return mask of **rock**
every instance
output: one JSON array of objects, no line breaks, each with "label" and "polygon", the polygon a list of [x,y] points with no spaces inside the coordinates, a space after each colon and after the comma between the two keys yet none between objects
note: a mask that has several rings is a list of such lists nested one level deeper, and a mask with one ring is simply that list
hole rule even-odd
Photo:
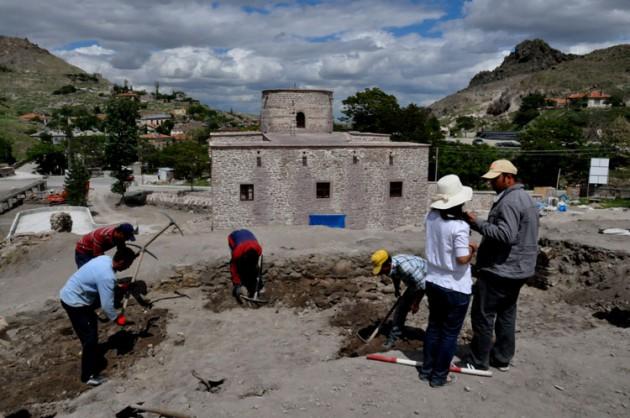
[{"label": "rock", "polygon": [[0,317],[0,338],[7,339],[8,337],[6,333],[7,333],[8,328],[8,324],[5,318],[1,316]]},{"label": "rock", "polygon": [[334,264],[333,271],[336,276],[347,276],[353,269],[352,263],[348,260],[340,260],[335,265]]},{"label": "rock", "polygon": [[472,389],[468,386],[465,386],[464,389],[466,392],[471,392]]},{"label": "rock", "polygon": [[54,212],[50,217],[51,230],[58,232],[71,232],[72,230],[73,222],[70,214],[66,212]]},{"label": "rock", "polygon": [[179,346],[184,345],[185,341],[185,336],[182,332],[178,332],[177,335],[174,340],[174,345]]}]

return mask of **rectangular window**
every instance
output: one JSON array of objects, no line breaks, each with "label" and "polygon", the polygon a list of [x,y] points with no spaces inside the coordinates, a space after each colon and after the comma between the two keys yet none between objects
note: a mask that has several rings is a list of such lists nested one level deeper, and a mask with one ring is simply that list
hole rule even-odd
[{"label": "rectangular window", "polygon": [[392,154],[390,152],[389,157],[389,165],[393,165],[394,163],[394,158]]},{"label": "rectangular window", "polygon": [[397,181],[393,182],[390,182],[390,197],[402,197],[403,187],[403,182]]},{"label": "rectangular window", "polygon": [[307,160],[307,156],[305,155],[303,155],[302,158],[302,164],[303,166],[307,166],[308,164]]},{"label": "rectangular window", "polygon": [[243,201],[253,201],[254,199],[254,185],[252,184],[241,184],[240,187],[240,200]]},{"label": "rectangular window", "polygon": [[261,167],[262,165],[262,161],[260,156],[258,156],[257,159],[257,167]]},{"label": "rectangular window", "polygon": [[320,182],[316,183],[316,198],[330,198],[330,183],[328,182]]}]

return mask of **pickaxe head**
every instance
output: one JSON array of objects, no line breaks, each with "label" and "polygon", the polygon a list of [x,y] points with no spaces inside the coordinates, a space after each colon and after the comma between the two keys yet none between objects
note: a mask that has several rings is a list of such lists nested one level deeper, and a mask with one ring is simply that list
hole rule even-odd
[{"label": "pickaxe head", "polygon": [[173,225],[183,237],[184,234],[182,230],[173,219],[171,216],[164,212],[159,212],[169,219],[169,225]]}]

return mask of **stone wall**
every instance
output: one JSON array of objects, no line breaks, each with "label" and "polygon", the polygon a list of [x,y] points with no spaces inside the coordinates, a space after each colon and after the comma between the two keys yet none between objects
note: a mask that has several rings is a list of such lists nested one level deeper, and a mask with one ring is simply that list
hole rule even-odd
[{"label": "stone wall", "polygon": [[244,131],[242,132],[216,132],[210,133],[210,141],[219,139],[222,140],[226,140],[238,142],[240,141],[244,142],[259,141],[263,141],[263,136],[261,132],[257,131]]},{"label": "stone wall", "polygon": [[192,211],[196,213],[202,213],[206,214],[212,212],[212,196],[210,192],[204,191],[205,192],[172,191],[174,192],[154,192],[148,195],[145,203],[155,206],[188,211]]},{"label": "stone wall", "polygon": [[[218,146],[212,148],[213,208],[213,227],[220,229],[242,226],[275,224],[284,225],[306,225],[309,221],[309,213],[346,214],[346,227],[354,229],[381,229],[421,224],[427,206],[417,202],[427,202],[427,181],[428,147],[416,144],[392,143],[383,145],[369,144],[356,144],[343,146],[255,147]],[[242,184],[254,184],[254,201],[240,201],[240,188]],[[316,198],[316,186],[318,182],[330,182],[330,198]],[[391,181],[403,181],[402,197],[389,197],[389,190]],[[259,156],[261,167],[256,163]],[[307,162],[303,166],[303,156]]]},{"label": "stone wall", "polygon": [[[329,133],[333,131],[333,122],[332,105],[333,97],[331,91],[319,90],[264,90],[262,94],[261,119],[261,131],[266,132],[291,133],[296,132],[314,132]],[[305,117],[305,128],[296,128],[296,116],[301,111]]]},{"label": "stone wall", "polygon": [[365,142],[384,142],[382,141],[389,142],[390,140],[390,135],[388,134],[368,133],[353,131],[349,132],[348,133],[351,141],[356,142],[356,141]]}]

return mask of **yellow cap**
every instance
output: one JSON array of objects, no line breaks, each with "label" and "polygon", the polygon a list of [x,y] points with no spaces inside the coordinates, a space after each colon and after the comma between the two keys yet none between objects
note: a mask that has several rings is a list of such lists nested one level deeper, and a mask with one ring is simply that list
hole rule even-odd
[{"label": "yellow cap", "polygon": [[500,159],[493,162],[490,167],[488,172],[483,175],[482,178],[489,179],[493,179],[497,177],[503,173],[507,173],[515,175],[517,174],[517,168],[508,160],[504,159]]},{"label": "yellow cap", "polygon": [[372,254],[371,259],[373,266],[373,275],[379,275],[382,267],[385,262],[389,259],[389,254],[385,249],[381,249],[376,251]]}]

